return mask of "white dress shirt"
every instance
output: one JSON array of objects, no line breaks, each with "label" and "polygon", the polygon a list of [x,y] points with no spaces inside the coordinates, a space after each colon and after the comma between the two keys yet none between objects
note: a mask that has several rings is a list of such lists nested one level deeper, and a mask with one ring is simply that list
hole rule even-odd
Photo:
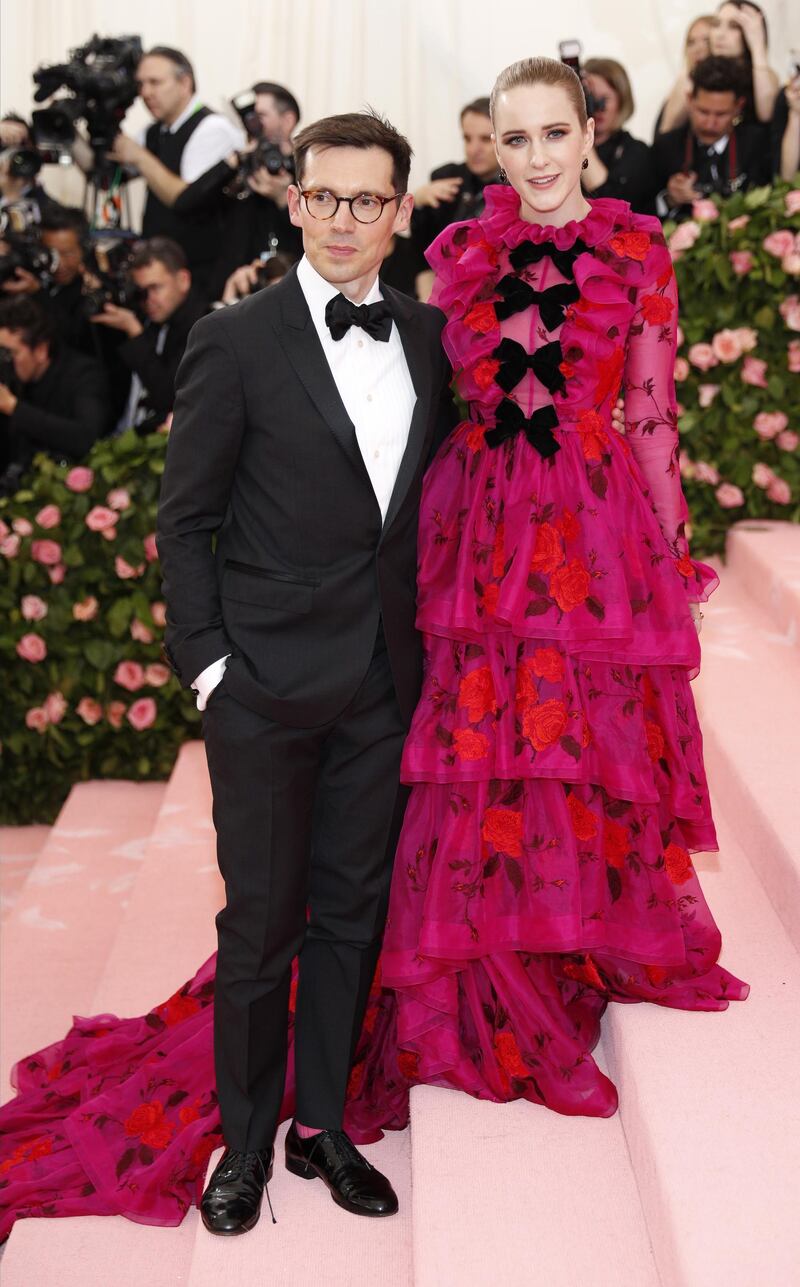
[{"label": "white dress shirt", "polygon": [[[180,159],[180,177],[187,183],[191,183],[234,151],[242,147],[245,141],[244,134],[226,117],[218,113],[213,113],[203,119],[188,139]],[[174,135],[188,119],[203,105],[199,96],[195,96],[183,112],[166,130]],[[145,144],[147,129],[139,131],[137,142]]]},{"label": "white dress shirt", "polygon": [[[340,340],[334,341],[325,320],[326,305],[340,291],[318,273],[304,256],[298,265],[297,278],[306,300],[313,323],[342,401],[355,429],[358,445],[384,521],[406,445],[416,398],[399,333],[393,321],[389,342],[373,339],[360,327],[352,326]],[[197,708],[203,711],[209,696],[224,674],[227,657],[216,660],[198,676],[193,686],[197,693]],[[383,298],[378,277],[362,303],[371,304]]]}]

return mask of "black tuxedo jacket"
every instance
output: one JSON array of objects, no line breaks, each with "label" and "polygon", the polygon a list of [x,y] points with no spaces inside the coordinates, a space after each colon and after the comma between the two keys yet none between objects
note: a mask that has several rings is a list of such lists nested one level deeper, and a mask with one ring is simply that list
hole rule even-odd
[{"label": "black tuxedo jacket", "polygon": [[440,311],[382,287],[400,334],[416,398],[407,445],[384,524],[350,421],[336,387],[294,269],[282,281],[225,310],[216,311],[195,325],[181,366],[160,505],[158,539],[167,608],[166,652],[185,687],[214,660],[230,652],[225,684],[233,697],[275,721],[296,727],[312,727],[334,719],[355,695],[371,661],[381,618],[399,704],[409,722],[421,687],[421,648],[415,625],[417,519],[422,478],[429,457],[454,423],[447,364],[439,339],[444,319]]},{"label": "black tuxedo jacket", "polygon": [[148,321],[141,334],[121,344],[118,353],[128,368],[139,375],[146,392],[148,405],[163,421],[173,408],[177,372],[192,328],[197,320],[208,312],[208,306],[193,287],[169,319],[163,350],[159,355],[156,348],[160,325]]}]

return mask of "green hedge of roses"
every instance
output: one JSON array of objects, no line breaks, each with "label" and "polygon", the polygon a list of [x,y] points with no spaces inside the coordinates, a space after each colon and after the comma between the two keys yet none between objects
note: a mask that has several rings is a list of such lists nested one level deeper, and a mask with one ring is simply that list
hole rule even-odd
[{"label": "green hedge of roses", "polygon": [[[182,690],[161,659],[164,611],[153,532],[167,437],[160,432],[142,440],[132,432],[97,444],[84,465],[67,470],[40,456],[28,487],[0,504],[0,663],[5,681],[0,706],[0,823],[52,821],[73,783],[92,778],[156,779],[168,776],[182,740],[199,734],[199,717],[191,694]],[[800,187],[783,184],[720,200],[697,202],[691,222],[666,228],[680,285],[682,331],[676,370],[683,437],[681,468],[692,519],[692,550],[698,557],[723,551],[728,527],[740,518],[800,518],[800,192]]]}]

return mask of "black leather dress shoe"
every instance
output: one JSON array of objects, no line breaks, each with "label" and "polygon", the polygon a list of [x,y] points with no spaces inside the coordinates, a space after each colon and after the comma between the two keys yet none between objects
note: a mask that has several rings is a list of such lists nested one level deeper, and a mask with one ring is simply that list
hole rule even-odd
[{"label": "black leather dress shoe", "polygon": [[358,1151],[345,1133],[340,1130],[326,1130],[306,1139],[300,1138],[293,1122],[286,1135],[286,1167],[293,1174],[306,1179],[320,1178],[327,1186],[334,1201],[343,1208],[357,1214],[376,1217],[392,1215],[398,1211],[398,1199],[388,1179],[372,1167]]},{"label": "black leather dress shoe", "polygon": [[248,1152],[227,1149],[212,1175],[201,1199],[201,1216],[206,1229],[217,1235],[230,1236],[244,1233],[252,1229],[259,1220],[263,1192],[273,1175],[274,1149]]}]

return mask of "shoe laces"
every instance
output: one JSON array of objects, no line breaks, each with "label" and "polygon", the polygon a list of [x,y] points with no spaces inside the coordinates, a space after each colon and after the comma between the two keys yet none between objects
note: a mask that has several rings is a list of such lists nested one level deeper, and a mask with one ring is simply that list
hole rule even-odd
[{"label": "shoe laces", "polygon": [[229,1150],[224,1169],[219,1174],[219,1180],[226,1182],[239,1179],[246,1173],[260,1173],[273,1224],[277,1223],[274,1213],[269,1193],[267,1177],[267,1170],[261,1152],[257,1151],[242,1152],[235,1150]]},{"label": "shoe laces", "polygon": [[307,1158],[309,1164],[318,1145],[325,1139],[330,1143],[339,1161],[345,1165],[354,1163],[372,1170],[371,1164],[359,1152],[347,1134],[342,1130],[328,1130],[319,1134]]}]

